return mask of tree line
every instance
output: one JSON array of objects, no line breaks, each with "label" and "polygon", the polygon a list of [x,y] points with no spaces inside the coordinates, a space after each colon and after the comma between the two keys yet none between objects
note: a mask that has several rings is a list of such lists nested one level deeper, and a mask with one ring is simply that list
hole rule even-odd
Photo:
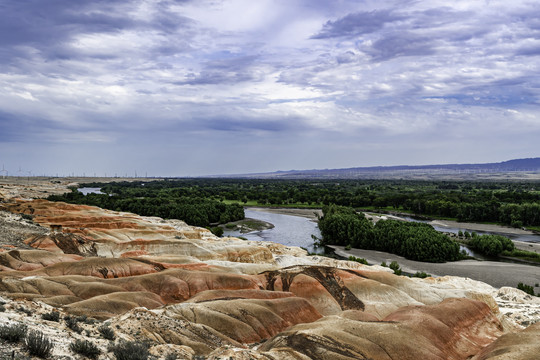
[{"label": "tree line", "polygon": [[216,200],[191,196],[180,196],[172,191],[155,194],[152,189],[139,191],[135,197],[130,193],[98,194],[92,193],[85,195],[75,189],[71,192],[61,195],[52,195],[47,199],[53,201],[62,201],[70,203],[90,205],[112,210],[130,212],[145,216],[157,216],[166,219],[180,219],[193,226],[207,227],[217,224],[221,224],[244,219],[244,212],[243,207],[237,204],[226,204]]},{"label": "tree line", "polygon": [[331,180],[311,179],[293,180],[271,179],[175,178],[156,181],[143,181],[84,184],[93,187],[100,187],[103,192],[126,198],[151,198],[184,197],[215,200],[220,202],[267,206],[286,206],[321,207],[332,204],[368,210],[401,211],[428,216],[436,216],[471,222],[492,222],[519,227],[526,226],[531,227],[540,226],[540,182],[482,181],[432,181],[410,180],[347,180],[339,179]]},{"label": "tree line", "polygon": [[431,262],[442,262],[459,260],[463,258],[459,245],[445,235],[437,231],[429,224],[391,220],[379,220],[375,225],[362,214],[349,207],[331,205],[323,207],[323,215],[319,220],[319,227],[322,236],[321,243],[325,245],[339,245],[365,249],[382,251],[400,255],[412,260]]},{"label": "tree line", "polygon": [[513,242],[508,238],[504,236],[498,235],[478,235],[473,232],[468,244],[472,248],[477,251],[483,254],[491,256],[497,256],[504,252],[512,252],[515,250],[515,246]]}]

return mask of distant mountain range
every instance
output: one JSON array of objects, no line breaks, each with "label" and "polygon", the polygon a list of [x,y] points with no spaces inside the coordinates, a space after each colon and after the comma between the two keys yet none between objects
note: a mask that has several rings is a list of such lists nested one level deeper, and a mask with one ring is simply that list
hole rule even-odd
[{"label": "distant mountain range", "polygon": [[532,178],[540,178],[540,159],[540,157],[535,158],[517,159],[496,163],[470,164],[413,165],[360,167],[338,169],[306,170],[299,170],[281,171],[266,173],[232,175],[229,177],[270,178],[297,179],[308,178],[341,178],[345,179],[390,178],[461,178],[465,179],[469,178],[502,177],[494,175],[498,175],[506,174],[505,178],[524,177],[525,173],[538,173],[539,176]]}]

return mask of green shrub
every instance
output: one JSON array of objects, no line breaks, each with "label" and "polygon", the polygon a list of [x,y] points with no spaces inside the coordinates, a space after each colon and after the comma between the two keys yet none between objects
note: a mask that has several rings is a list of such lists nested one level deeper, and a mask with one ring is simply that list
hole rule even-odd
[{"label": "green shrub", "polygon": [[219,227],[211,227],[210,230],[214,235],[218,237],[222,237],[224,233],[224,232],[223,228]]},{"label": "green shrub", "polygon": [[402,271],[399,265],[396,261],[392,261],[389,266],[389,268],[393,270],[395,275],[401,275],[402,273]]},{"label": "green shrub", "polygon": [[360,258],[353,256],[349,256],[348,260],[351,261],[353,261],[358,262],[363,264],[368,265],[368,263],[366,259],[364,258]]},{"label": "green shrub", "polygon": [[511,252],[515,250],[514,243],[508,238],[504,236],[498,235],[475,235],[469,242],[469,246],[475,250],[484,254],[491,256],[496,256],[504,252]]},{"label": "green shrub", "polygon": [[511,226],[515,228],[522,228],[523,226],[523,222],[520,220],[515,220],[511,222]]},{"label": "green shrub", "polygon": [[351,250],[352,247],[351,244],[348,244],[344,249],[347,251]]},{"label": "green shrub", "polygon": [[0,338],[9,342],[17,342],[21,340],[26,336],[27,332],[27,326],[19,323],[19,324],[8,325],[4,325],[0,326]]},{"label": "green shrub", "polygon": [[60,318],[60,313],[57,311],[52,311],[48,313],[43,313],[41,316],[43,320],[58,322],[59,322]]},{"label": "green shrub", "polygon": [[113,329],[106,325],[103,325],[99,327],[98,330],[102,336],[104,338],[108,340],[114,340],[115,338],[115,334]]},{"label": "green shrub", "polygon": [[147,360],[150,354],[148,350],[149,346],[147,344],[134,341],[129,342],[125,341],[120,342],[120,343],[113,345],[111,350],[114,354],[117,360]]},{"label": "green shrub", "polygon": [[25,341],[25,346],[31,355],[36,356],[42,358],[46,358],[50,355],[52,350],[54,346],[53,342],[49,339],[40,331],[30,331],[27,335]]},{"label": "green shrub", "polygon": [[0,312],[5,312],[6,309],[4,305],[2,304],[0,304]]},{"label": "green shrub", "polygon": [[535,252],[516,249],[512,250],[514,251],[509,251],[507,250],[503,251],[500,255],[512,257],[517,257],[527,261],[540,262],[540,254]]},{"label": "green shrub", "polygon": [[518,289],[523,291],[533,296],[535,295],[534,291],[534,287],[529,285],[524,284],[520,282],[517,286]]},{"label": "green shrub", "polygon": [[75,353],[85,356],[91,359],[97,359],[100,353],[100,351],[96,345],[90,341],[77,339],[70,344],[70,350]]},{"label": "green shrub", "polygon": [[416,273],[411,276],[413,277],[424,278],[431,277],[431,275],[424,272],[416,272]]}]

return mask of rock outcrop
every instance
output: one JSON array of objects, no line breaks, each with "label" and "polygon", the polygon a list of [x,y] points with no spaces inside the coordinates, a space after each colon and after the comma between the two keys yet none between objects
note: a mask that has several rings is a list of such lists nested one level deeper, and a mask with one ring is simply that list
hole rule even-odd
[{"label": "rock outcrop", "polygon": [[403,307],[380,321],[356,318],[349,313],[325,317],[314,323],[295,326],[277,335],[263,344],[259,349],[262,353],[269,352],[279,353],[284,348],[290,355],[290,349],[311,359],[382,359],[386,360],[397,359],[405,360],[428,359],[441,359],[451,360],[466,359],[475,354],[484,346],[490,343],[503,333],[500,324],[487,305],[481,302],[465,299],[448,299],[437,305]]},{"label": "rock outcrop", "polygon": [[500,337],[480,351],[472,360],[486,360],[490,359],[497,360],[505,359],[518,360],[528,360],[538,358],[540,353],[540,323],[536,323],[521,331],[513,333],[505,334]]}]

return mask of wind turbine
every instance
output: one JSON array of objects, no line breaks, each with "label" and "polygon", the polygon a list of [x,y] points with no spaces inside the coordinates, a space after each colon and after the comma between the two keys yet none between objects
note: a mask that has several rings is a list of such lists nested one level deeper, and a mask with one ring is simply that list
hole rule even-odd
[{"label": "wind turbine", "polygon": [[3,163],[2,170],[0,172],[1,173],[3,174],[3,179],[7,178],[5,177],[8,176],[8,171],[4,168],[4,164]]}]

